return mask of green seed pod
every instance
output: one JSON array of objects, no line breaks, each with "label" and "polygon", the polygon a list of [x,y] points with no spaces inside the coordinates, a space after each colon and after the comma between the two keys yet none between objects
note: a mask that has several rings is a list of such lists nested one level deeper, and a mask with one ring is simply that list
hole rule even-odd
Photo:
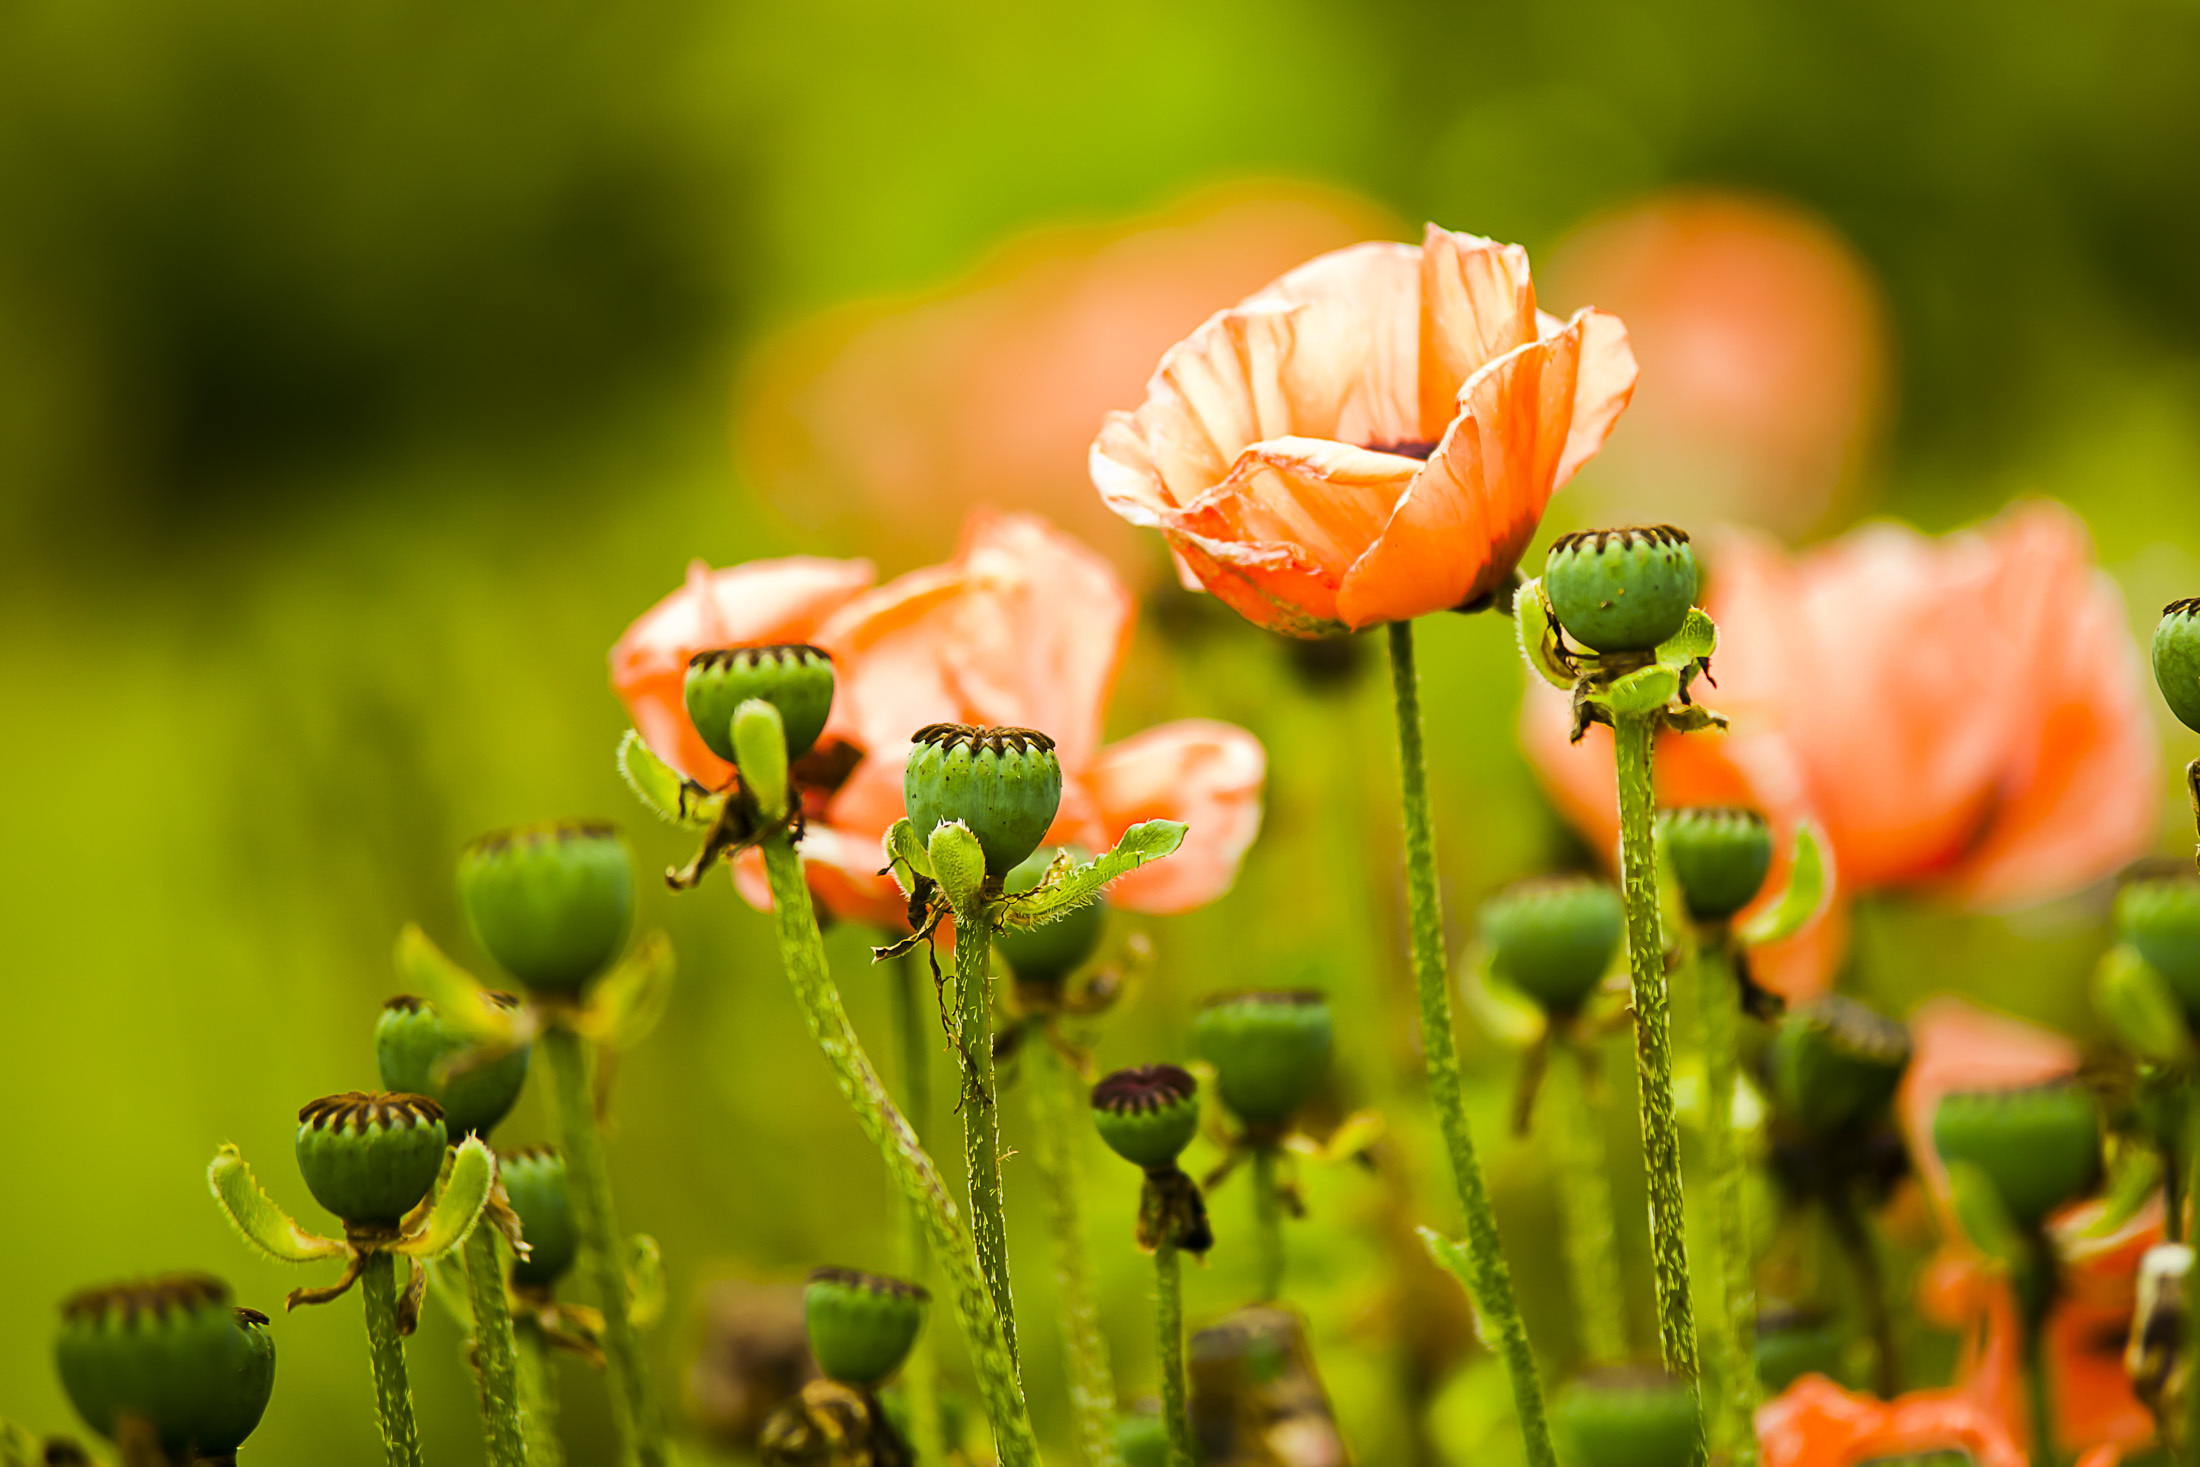
[{"label": "green seed pod", "polygon": [[1674,870],[1690,917],[1700,922],[1724,921],[1734,916],[1758,896],[1769,871],[1773,854],[1772,834],[1764,817],[1754,810],[1735,808],[1691,808],[1667,811],[1659,821],[1662,844]]},{"label": "green seed pod", "polygon": [[459,890],[468,920],[479,941],[499,965],[533,991],[573,994],[608,967],[623,947],[632,924],[636,899],[633,855],[622,835],[608,823],[580,821],[544,823],[486,835],[467,848],[459,865]]},{"label": "green seed pod", "polygon": [[533,1145],[499,1155],[499,1172],[510,1206],[521,1222],[521,1234],[531,1250],[527,1259],[515,1259],[512,1270],[513,1283],[523,1289],[548,1290],[573,1266],[578,1254],[578,1235],[572,1211],[566,1164],[559,1150],[546,1145]]},{"label": "green seed pod", "polygon": [[2166,605],[2152,641],[2152,662],[2157,684],[2172,712],[2189,728],[2200,732],[2200,598],[2187,598]]},{"label": "green seed pod", "polygon": [[1839,995],[1828,995],[1808,1005],[1788,1010],[1777,1024],[1767,1057],[1772,1093],[1783,1116],[1811,1136],[1826,1137],[1875,1120],[1891,1100],[1912,1055],[1907,1029],[1858,1001]]},{"label": "green seed pod", "polygon": [[[1094,955],[1106,926],[1106,906],[1102,900],[1076,909],[1056,921],[1037,928],[999,931],[995,937],[995,950],[1006,961],[1020,984],[1056,987]],[[1081,863],[1090,856],[1076,848],[1041,847],[1007,874],[1002,887],[1009,895],[1027,891],[1037,884],[1057,854],[1066,849]]]},{"label": "green seed pod", "polygon": [[1322,1084],[1327,1075],[1333,1039],[1331,1014],[1324,994],[1317,991],[1243,992],[1211,996],[1194,1019],[1193,1039],[1196,1052],[1215,1067],[1218,1096],[1226,1108],[1249,1126],[1264,1129],[1282,1127]]},{"label": "green seed pod", "polygon": [[846,1269],[822,1268],[813,1272],[804,1293],[805,1320],[812,1352],[821,1370],[831,1379],[854,1387],[873,1388],[895,1372],[906,1358],[923,1325],[930,1297],[928,1291],[913,1283]]},{"label": "green seed pod", "polygon": [[102,1438],[116,1439],[122,1417],[140,1416],[154,1428],[167,1455],[179,1462],[229,1459],[257,1426],[269,1401],[275,1372],[275,1351],[266,1315],[233,1306],[227,1284],[203,1275],[175,1275],[81,1292],[64,1303],[54,1351],[59,1378],[78,1413]]},{"label": "green seed pod", "polygon": [[1542,584],[1561,628],[1570,638],[1599,653],[1650,651],[1680,631],[1699,590],[1699,567],[1685,531],[1663,525],[1580,532],[1562,537],[1549,550]]},{"label": "green seed pod", "polygon": [[1119,1070],[1103,1078],[1091,1091],[1096,1126],[1107,1145],[1126,1160],[1149,1171],[1173,1169],[1177,1158],[1198,1132],[1199,1108],[1196,1079],[1175,1065],[1159,1064]]},{"label": "green seed pod", "polygon": [[[531,1046],[525,1045],[486,1063],[470,1063],[465,1060],[473,1042],[447,1025],[433,1005],[418,997],[402,994],[387,1001],[376,1028],[376,1052],[382,1085],[387,1091],[426,1095],[442,1105],[448,1140],[453,1146],[472,1134],[484,1138],[506,1117],[519,1098],[528,1070]],[[507,993],[490,993],[489,999],[502,1009],[515,1009],[519,1000]]]},{"label": "green seed pod", "polygon": [[1765,1390],[1777,1394],[1802,1375],[1815,1373],[1839,1380],[1847,1335],[1831,1320],[1814,1312],[1789,1308],[1765,1310],[1757,1320],[1754,1356],[1758,1375]]},{"label": "green seed pod", "polygon": [[1618,1368],[1587,1373],[1568,1384],[1559,1394],[1551,1410],[1554,1432],[1568,1450],[1564,1456],[1570,1467],[1690,1467],[1701,1460],[1702,1421],[1695,1391],[1687,1384],[1654,1369]]},{"label": "green seed pod", "polygon": [[1624,910],[1618,891],[1608,883],[1584,876],[1554,876],[1517,883],[1484,905],[1481,914],[1482,937],[1490,949],[1493,972],[1552,1014],[1569,1015],[1579,1010],[1607,972],[1624,936]]},{"label": "green seed pod", "polygon": [[967,825],[984,852],[988,876],[1004,877],[1033,853],[1054,821],[1060,804],[1062,773],[1051,737],[1023,728],[936,724],[917,730],[904,777],[905,805],[920,841],[928,841],[938,825],[959,819]]},{"label": "green seed pod", "polygon": [[2100,1117],[2096,1100],[2084,1086],[2070,1079],[2013,1090],[1958,1092],[1942,1096],[1933,1119],[1934,1145],[1944,1161],[1976,1164],[1992,1182],[2012,1220],[2025,1229],[2036,1229],[2054,1210],[2079,1198],[2095,1186],[2101,1175]]},{"label": "green seed pod", "polygon": [[1126,1467],[1169,1467],[1169,1442],[1166,1424],[1159,1416],[1146,1414],[1125,1414],[1118,1418],[1114,1439],[1116,1448]]},{"label": "green seed pod", "polygon": [[2165,979],[2188,1015],[2200,1015],[2200,880],[2188,874],[2140,878],[2127,883],[2118,893],[2115,913],[2118,932]]},{"label": "green seed pod", "polygon": [[301,1172],[314,1198],[351,1228],[377,1230],[392,1228],[427,1195],[438,1178],[448,1137],[440,1104],[426,1096],[398,1093],[365,1093],[356,1091],[320,1098],[301,1108],[294,1149]]},{"label": "green seed pod", "polygon": [[715,754],[730,762],[737,762],[731,732],[733,716],[742,702],[756,698],[772,704],[780,714],[790,763],[810,751],[825,727],[835,695],[835,670],[829,653],[804,643],[711,650],[696,654],[689,660],[684,689],[685,707],[698,734]]}]

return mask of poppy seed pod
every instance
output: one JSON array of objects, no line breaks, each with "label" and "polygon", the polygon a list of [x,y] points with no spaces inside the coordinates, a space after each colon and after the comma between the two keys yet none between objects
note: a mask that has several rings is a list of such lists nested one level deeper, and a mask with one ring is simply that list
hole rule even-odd
[{"label": "poppy seed pod", "polygon": [[558,1149],[538,1144],[499,1155],[499,1172],[510,1206],[521,1222],[521,1236],[529,1246],[528,1256],[514,1260],[511,1279],[520,1288],[548,1289],[573,1266],[578,1254],[578,1237],[571,1204],[566,1164]]},{"label": "poppy seed pod", "polygon": [[1687,533],[1664,525],[1578,532],[1559,538],[1548,552],[1543,585],[1561,629],[1577,642],[1599,653],[1650,651],[1680,631],[1699,590],[1699,568]]},{"label": "poppy seed pod", "polygon": [[1581,875],[1536,878],[1512,886],[1484,905],[1481,914],[1481,933],[1490,950],[1493,971],[1549,1013],[1571,1015],[1588,999],[1608,970],[1624,936],[1624,911],[1619,892],[1608,883]]},{"label": "poppy seed pod", "polygon": [[1196,1052],[1215,1067],[1218,1096],[1226,1108],[1249,1126],[1266,1129],[1282,1127],[1317,1090],[1327,1075],[1333,1039],[1331,1014],[1324,994],[1317,991],[1246,992],[1220,994],[1209,999],[1194,1019],[1193,1038]]},{"label": "poppy seed pod", "polygon": [[461,858],[458,875],[461,901],[476,937],[498,964],[532,990],[563,994],[574,993],[611,964],[625,943],[632,924],[636,899],[633,855],[620,832],[606,822],[576,821],[543,823],[490,834],[472,843]]},{"label": "poppy seed pod", "polygon": [[2080,1198],[2096,1184],[2101,1174],[2100,1116],[2094,1096],[2074,1080],[2061,1080],[2016,1090],[1957,1092],[1942,1096],[1933,1118],[1933,1144],[1944,1161],[1975,1164],[1992,1182],[2012,1220],[2025,1229],[2035,1229],[2056,1209]]},{"label": "poppy seed pod", "polygon": [[1701,1460],[1702,1421],[1696,1392],[1690,1385],[1653,1368],[1597,1370],[1578,1377],[1559,1392],[1551,1411],[1554,1434],[1569,1448],[1565,1459],[1575,1467],[1687,1467]]},{"label": "poppy seed pod", "polygon": [[799,759],[813,747],[825,727],[834,699],[836,682],[833,661],[825,650],[804,643],[710,650],[689,658],[684,688],[685,708],[698,735],[717,757],[736,763],[731,727],[734,714],[742,702],[756,698],[772,704],[780,714],[789,762]]},{"label": "poppy seed pod", "polygon": [[1771,1091],[1783,1115],[1811,1136],[1829,1136],[1871,1122],[1891,1100],[1911,1059],[1912,1045],[1906,1028],[1863,1004],[1840,995],[1827,995],[1808,1005],[1788,1010],[1779,1020],[1767,1056]]},{"label": "poppy seed pod", "polygon": [[391,1228],[428,1195],[439,1175],[448,1138],[441,1108],[433,1099],[415,1094],[352,1092],[320,1098],[301,1108],[295,1143],[297,1163],[309,1189],[321,1205],[352,1228]]},{"label": "poppy seed pod", "polygon": [[2189,1015],[2200,1015],[2200,880],[2188,874],[2142,878],[2125,884],[2116,897],[2115,917],[2119,934],[2164,978]]},{"label": "poppy seed pod", "polygon": [[2200,732],[2200,598],[2187,598],[2166,605],[2152,640],[2152,664],[2158,687],[2171,710],[2188,728]]},{"label": "poppy seed pod", "polygon": [[1762,889],[1772,861],[1773,845],[1769,824],[1759,812],[1741,808],[1691,808],[1668,811],[1660,819],[1660,836],[1690,916],[1701,923],[1728,920],[1754,900]]},{"label": "poppy seed pod", "polygon": [[152,1426],[165,1453],[176,1461],[227,1460],[257,1427],[271,1395],[276,1355],[266,1315],[231,1306],[228,1285],[208,1276],[183,1274],[87,1290],[65,1301],[55,1345],[56,1370],[75,1409],[99,1436],[116,1440],[123,1417],[140,1417]]},{"label": "poppy seed pod", "polygon": [[[1093,956],[1106,927],[1106,903],[1097,900],[1075,909],[1055,921],[1036,928],[998,930],[994,939],[996,952],[1005,959],[1020,983],[1056,987]],[[1017,894],[1035,887],[1062,847],[1041,847],[1008,873],[1003,883],[1004,893]],[[1081,862],[1090,858],[1084,851],[1071,849],[1071,854]]]},{"label": "poppy seed pod", "polygon": [[[474,1043],[449,1025],[431,1003],[409,994],[388,999],[376,1028],[376,1055],[382,1084],[387,1091],[425,1095],[442,1105],[448,1143],[455,1145],[474,1134],[485,1138],[506,1117],[519,1098],[528,1070],[531,1046],[524,1045],[485,1063],[471,1063],[468,1054]],[[518,1000],[510,994],[490,993],[490,1001],[507,1010],[517,1008]]]},{"label": "poppy seed pod", "polygon": [[1096,1126],[1107,1145],[1126,1160],[1150,1172],[1173,1168],[1179,1155],[1198,1132],[1199,1114],[1197,1081],[1186,1071],[1174,1065],[1158,1064],[1119,1070],[1103,1078],[1090,1092]]},{"label": "poppy seed pod", "polygon": [[1034,852],[1058,813],[1063,776],[1052,738],[1034,730],[1006,726],[982,727],[960,724],[932,724],[916,731],[904,776],[905,807],[920,841],[928,841],[939,824],[960,820],[967,825],[983,850],[988,876],[1004,877]]},{"label": "poppy seed pod", "polygon": [[887,1277],[838,1268],[822,1268],[813,1272],[804,1293],[804,1315],[812,1353],[823,1373],[837,1382],[866,1389],[876,1387],[902,1365],[922,1328],[930,1294],[919,1285]]}]

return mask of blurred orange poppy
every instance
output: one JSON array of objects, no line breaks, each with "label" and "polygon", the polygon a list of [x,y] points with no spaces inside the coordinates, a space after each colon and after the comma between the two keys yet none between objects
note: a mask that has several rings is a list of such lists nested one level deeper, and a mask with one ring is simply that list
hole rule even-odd
[{"label": "blurred orange poppy", "polygon": [[1890,1402],[1846,1390],[1823,1375],[1805,1375],[1758,1409],[1756,1425],[1765,1467],[1856,1467],[1882,1459],[1943,1450],[1966,1451],[1977,1467],[2025,1467],[2027,1459],[1998,1414],[1964,1387],[1906,1393]]},{"label": "blurred orange poppy", "polygon": [[1209,320],[1163,356],[1137,411],[1110,413],[1089,457],[1093,482],[1110,508],[1129,522],[1163,531],[1185,574],[1257,625],[1296,636],[1319,636],[1464,606],[1496,591],[1527,547],[1551,494],[1599,449],[1633,390],[1637,368],[1619,318],[1588,308],[1564,323],[1538,312],[1525,251],[1429,225],[1419,246],[1373,241],[1319,257]]}]

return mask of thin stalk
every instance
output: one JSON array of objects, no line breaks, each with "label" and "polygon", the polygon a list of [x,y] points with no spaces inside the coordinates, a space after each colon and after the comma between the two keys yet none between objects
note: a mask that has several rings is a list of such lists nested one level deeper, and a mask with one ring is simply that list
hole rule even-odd
[{"label": "thin stalk", "polygon": [[489,1467],[527,1467],[529,1456],[526,1445],[513,1324],[499,1252],[499,1237],[496,1228],[484,1222],[474,1227],[462,1249],[474,1320],[473,1349]]},{"label": "thin stalk", "polygon": [[1590,1094],[1595,1060],[1584,1039],[1571,1038],[1562,1045],[1571,1060],[1570,1076],[1549,1087],[1555,1107],[1552,1141],[1559,1173],[1565,1251],[1581,1351],[1589,1367],[1625,1364],[1629,1352],[1625,1324],[1626,1306],[1606,1157],[1603,1115]]},{"label": "thin stalk", "polygon": [[1709,1320],[1707,1351],[1722,1388],[1713,1413],[1723,1419],[1732,1467],[1755,1467],[1760,1454],[1753,1423],[1762,1395],[1754,1363],[1756,1315],[1752,1261],[1746,1211],[1744,1161],[1732,1121],[1739,1063],[1737,1037],[1740,991],[1732,969],[1731,936],[1723,933],[1707,937],[1699,950],[1697,1002],[1706,1069],[1705,1141],[1712,1179],[1714,1226],[1722,1307]]},{"label": "thin stalk", "polygon": [[1474,1300],[1505,1364],[1530,1467],[1556,1467],[1542,1390],[1532,1349],[1515,1298],[1493,1208],[1467,1119],[1452,1014],[1411,622],[1393,622],[1387,628],[1399,748],[1413,966],[1420,1001],[1421,1037],[1431,1088],[1465,1218],[1466,1252],[1472,1270]]},{"label": "thin stalk", "polygon": [[828,969],[800,859],[783,831],[762,842],[784,967],[814,1039],[831,1067],[840,1090],[910,1204],[922,1214],[935,1263],[945,1272],[976,1375],[980,1399],[992,1426],[1001,1467],[1039,1467],[1039,1451],[1003,1326],[978,1263],[974,1240],[934,1164],[893,1103],[851,1027]]},{"label": "thin stalk", "polygon": [[[2184,1164],[2186,1168],[2186,1196],[2195,1209],[2194,1225],[2188,1229],[2188,1240],[2200,1237],[2200,1105],[2188,1097],[2184,1119]],[[2188,1386],[2185,1394],[2183,1432],[2183,1460],[2200,1465],[2200,1380]],[[2185,1302],[2188,1338],[2185,1348],[2193,1348],[2190,1338],[2194,1321],[2200,1321],[2200,1265],[2187,1271],[2185,1290]],[[2193,779],[2196,813],[2200,813],[2200,761],[2194,761]]]},{"label": "thin stalk", "polygon": [[575,1216],[583,1254],[605,1320],[602,1341],[610,1383],[614,1422],[625,1452],[644,1467],[665,1467],[667,1456],[661,1425],[655,1414],[636,1333],[631,1320],[626,1276],[609,1177],[589,1079],[590,1057],[584,1039],[565,1026],[553,1023],[545,1029],[541,1041],[550,1063]]},{"label": "thin stalk", "polygon": [[2028,1323],[2025,1329],[2025,1381],[2032,1448],[2029,1459],[2033,1467],[2052,1467],[2058,1460],[2054,1434],[2054,1417],[2047,1364],[2046,1332],[2043,1327]]},{"label": "thin stalk", "polygon": [[1901,1390],[1901,1372],[1893,1314],[1878,1253],[1863,1218],[1852,1199],[1845,1195],[1829,1200],[1827,1210],[1834,1236],[1853,1274],[1853,1284],[1874,1354],[1873,1390],[1883,1398],[1892,1400]]},{"label": "thin stalk", "polygon": [[519,1390],[530,1467],[564,1467],[565,1458],[557,1431],[558,1405],[554,1362],[547,1342],[540,1329],[531,1323],[516,1327]]},{"label": "thin stalk", "polygon": [[[930,1022],[919,996],[919,978],[911,954],[904,954],[890,962],[888,973],[890,1020],[902,1084],[902,1111],[913,1133],[923,1142],[928,1132],[930,1105],[929,1042]],[[938,1360],[934,1334],[921,1337],[901,1372],[901,1390],[910,1415],[912,1444],[920,1463],[945,1462],[946,1443],[938,1396]],[[931,1273],[923,1219],[918,1208],[904,1205],[901,1215],[901,1264],[904,1277],[923,1285]]]},{"label": "thin stalk", "polygon": [[1195,1460],[1189,1412],[1185,1365],[1180,1256],[1174,1242],[1165,1238],[1155,1250],[1156,1286],[1157,1358],[1160,1370],[1163,1411],[1169,1446],[1169,1467],[1193,1467]]},{"label": "thin stalk", "polygon": [[1009,1271],[999,1158],[1000,1148],[999,1114],[992,1043],[992,923],[982,897],[955,913],[958,1038],[965,1078],[961,1105],[970,1209],[979,1258],[999,1318],[1011,1364],[1021,1372]]},{"label": "thin stalk", "polygon": [[1640,1114],[1648,1184],[1652,1260],[1661,1355],[1666,1370],[1692,1382],[1700,1372],[1688,1267],[1678,1120],[1674,1098],[1670,1006],[1653,837],[1654,798],[1651,769],[1655,717],[1619,715],[1615,720],[1614,740],[1620,813],[1622,884],[1635,1023]]},{"label": "thin stalk", "polygon": [[1271,1143],[1256,1144],[1253,1153],[1253,1196],[1258,1267],[1258,1301],[1274,1301],[1281,1297],[1286,1266],[1280,1190],[1277,1175],[1279,1148]]},{"label": "thin stalk", "polygon": [[1121,1467],[1122,1459],[1115,1445],[1117,1406],[1105,1339],[1099,1325],[1097,1293],[1087,1242],[1080,1145],[1092,1129],[1077,1076],[1052,1043],[1039,1038],[1025,1051],[1033,1055],[1028,1083],[1036,1138],[1034,1154],[1051,1241],[1055,1284],[1068,1372],[1073,1430],[1079,1461],[1090,1467]]},{"label": "thin stalk", "polygon": [[365,1258],[360,1283],[363,1296],[378,1420],[383,1438],[388,1467],[423,1467],[398,1318],[398,1289],[395,1279],[397,1255],[378,1251]]}]

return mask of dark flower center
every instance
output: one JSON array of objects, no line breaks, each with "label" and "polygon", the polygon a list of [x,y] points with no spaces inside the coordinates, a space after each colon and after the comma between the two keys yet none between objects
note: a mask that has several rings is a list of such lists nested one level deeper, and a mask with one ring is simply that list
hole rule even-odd
[{"label": "dark flower center", "polygon": [[1416,440],[1376,441],[1365,446],[1371,451],[1407,457],[1427,462],[1441,440]]}]

